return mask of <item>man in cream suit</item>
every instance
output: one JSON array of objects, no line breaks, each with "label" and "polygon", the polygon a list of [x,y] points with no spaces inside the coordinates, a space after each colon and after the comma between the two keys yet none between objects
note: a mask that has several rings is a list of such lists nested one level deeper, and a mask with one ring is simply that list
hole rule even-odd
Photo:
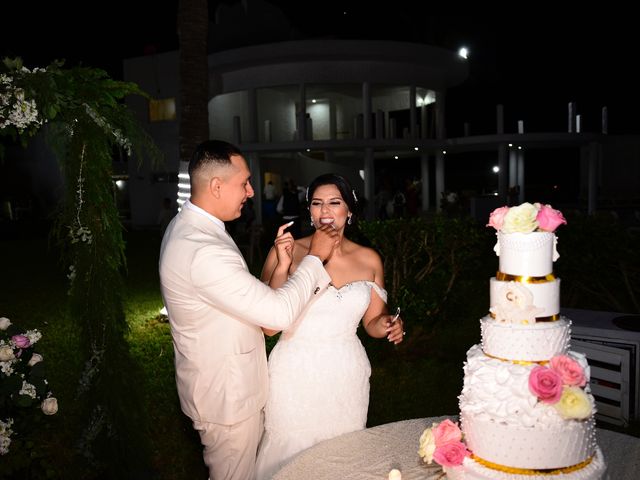
[{"label": "man in cream suit", "polygon": [[247,164],[240,151],[232,145],[222,141],[207,141],[198,146],[190,162],[191,198],[168,226],[162,242],[159,267],[162,294],[169,318],[174,346],[177,388],[183,412],[191,418],[204,446],[204,460],[209,469],[210,480],[253,480],[256,450],[263,431],[263,408],[267,399],[268,377],[264,336],[260,327],[282,330],[292,323],[309,301],[329,284],[330,278],[322,266],[336,245],[337,237],[331,226],[317,231],[312,241],[308,255],[284,286],[274,291],[252,275],[234,241],[225,230],[224,222],[238,218],[244,202],[253,195]]}]

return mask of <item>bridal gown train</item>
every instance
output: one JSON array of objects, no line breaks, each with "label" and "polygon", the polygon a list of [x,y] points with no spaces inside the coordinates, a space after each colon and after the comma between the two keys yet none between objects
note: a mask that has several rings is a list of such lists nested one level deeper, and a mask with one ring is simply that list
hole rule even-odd
[{"label": "bridal gown train", "polygon": [[338,289],[331,285],[281,337],[269,356],[269,395],[265,410],[265,432],[259,448],[256,467],[257,480],[268,480],[286,463],[301,451],[321,441],[346,433],[363,429],[366,425],[369,396],[369,380],[371,369],[365,350],[356,334],[359,323],[368,307],[373,289],[386,303],[387,293],[373,282],[361,280],[349,283]]}]

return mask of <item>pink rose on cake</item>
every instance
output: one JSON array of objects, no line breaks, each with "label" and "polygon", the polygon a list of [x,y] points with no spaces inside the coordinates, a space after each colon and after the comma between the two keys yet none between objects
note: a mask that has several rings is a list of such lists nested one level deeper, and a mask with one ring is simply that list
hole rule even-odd
[{"label": "pink rose on cake", "polygon": [[457,424],[448,419],[438,423],[433,423],[431,428],[425,429],[420,438],[420,444],[418,453],[425,463],[431,464],[433,460],[445,467],[461,465],[465,457],[470,454],[462,440],[462,433]]},{"label": "pink rose on cake", "polygon": [[539,400],[545,403],[554,404],[561,399],[563,385],[561,376],[553,370],[543,366],[536,366],[531,372],[529,376],[529,389]]},{"label": "pink rose on cake", "polygon": [[552,208],[550,205],[545,205],[538,203],[534,204],[539,211],[536,218],[540,230],[549,232],[553,232],[562,224],[567,224],[566,220],[561,212]]},{"label": "pink rose on cake", "polygon": [[548,204],[535,203],[533,204],[526,202],[520,205],[511,207],[503,206],[496,209],[490,214],[488,226],[504,233],[553,232],[562,224],[567,224],[566,220],[561,212],[554,209]]},{"label": "pink rose on cake", "polygon": [[462,438],[462,433],[457,424],[448,419],[441,422],[435,426],[434,433],[434,437],[436,446],[442,446],[454,442],[460,442]]},{"label": "pink rose on cake", "polygon": [[501,230],[504,221],[504,217],[509,210],[509,207],[505,206],[496,209],[491,213],[489,219],[489,223],[485,226],[491,226],[497,230]]},{"label": "pink rose on cake", "polygon": [[434,458],[436,462],[444,467],[454,467],[462,464],[465,457],[469,455],[470,453],[462,442],[452,442],[444,445],[436,449],[434,454]]},{"label": "pink rose on cake", "polygon": [[583,369],[577,361],[565,355],[556,355],[550,361],[550,365],[553,370],[559,374],[562,380],[565,385],[583,387],[586,385],[586,378]]}]

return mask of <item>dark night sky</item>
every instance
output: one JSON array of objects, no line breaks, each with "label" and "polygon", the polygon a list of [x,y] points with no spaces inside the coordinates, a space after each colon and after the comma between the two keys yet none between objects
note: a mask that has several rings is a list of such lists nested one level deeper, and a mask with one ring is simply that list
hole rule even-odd
[{"label": "dark night sky", "polygon": [[[470,49],[470,76],[462,85],[451,89],[448,99],[449,135],[460,135],[463,121],[471,122],[471,133],[491,133],[495,127],[495,104],[504,103],[507,131],[514,131],[517,120],[524,119],[526,131],[559,131],[566,129],[567,102],[576,101],[578,113],[582,114],[584,131],[599,129],[601,106],[609,107],[609,133],[640,133],[640,123],[634,116],[640,104],[637,92],[640,81],[635,58],[638,44],[635,19],[608,16],[588,17],[582,20],[528,16],[507,22],[480,16],[431,16],[427,6],[416,7],[405,1],[388,2],[386,7],[372,7],[363,2],[294,2],[273,0],[271,7],[252,0],[253,12],[248,25],[217,26],[218,44],[226,47],[266,41],[316,37],[335,38],[373,38],[427,43],[455,50],[463,44]],[[162,2],[142,2],[117,0],[101,3],[86,2],[74,8],[74,15],[64,11],[64,2],[32,2],[24,0],[3,7],[3,28],[0,32],[0,56],[22,56],[29,67],[39,66],[57,58],[65,58],[68,65],[82,64],[104,68],[115,78],[121,78],[121,59],[144,54],[152,49],[159,52],[177,48],[176,20],[177,0]],[[222,4],[227,19],[238,17],[238,2],[210,2],[210,18],[214,19],[215,5]],[[273,11],[273,5],[280,7],[280,11]]]}]

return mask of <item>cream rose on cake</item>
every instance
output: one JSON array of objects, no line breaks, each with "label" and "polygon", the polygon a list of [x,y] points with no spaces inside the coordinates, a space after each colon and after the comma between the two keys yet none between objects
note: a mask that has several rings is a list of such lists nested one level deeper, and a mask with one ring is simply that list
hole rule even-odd
[{"label": "cream rose on cake", "polygon": [[593,411],[593,406],[589,397],[582,389],[575,387],[565,386],[560,399],[554,406],[555,408],[562,417],[566,419],[574,419],[581,420],[589,418]]},{"label": "cream rose on cake", "polygon": [[538,228],[538,224],[537,220],[538,210],[534,205],[526,202],[518,206],[510,208],[504,216],[503,224],[501,230],[504,233],[529,233],[533,232]]}]

